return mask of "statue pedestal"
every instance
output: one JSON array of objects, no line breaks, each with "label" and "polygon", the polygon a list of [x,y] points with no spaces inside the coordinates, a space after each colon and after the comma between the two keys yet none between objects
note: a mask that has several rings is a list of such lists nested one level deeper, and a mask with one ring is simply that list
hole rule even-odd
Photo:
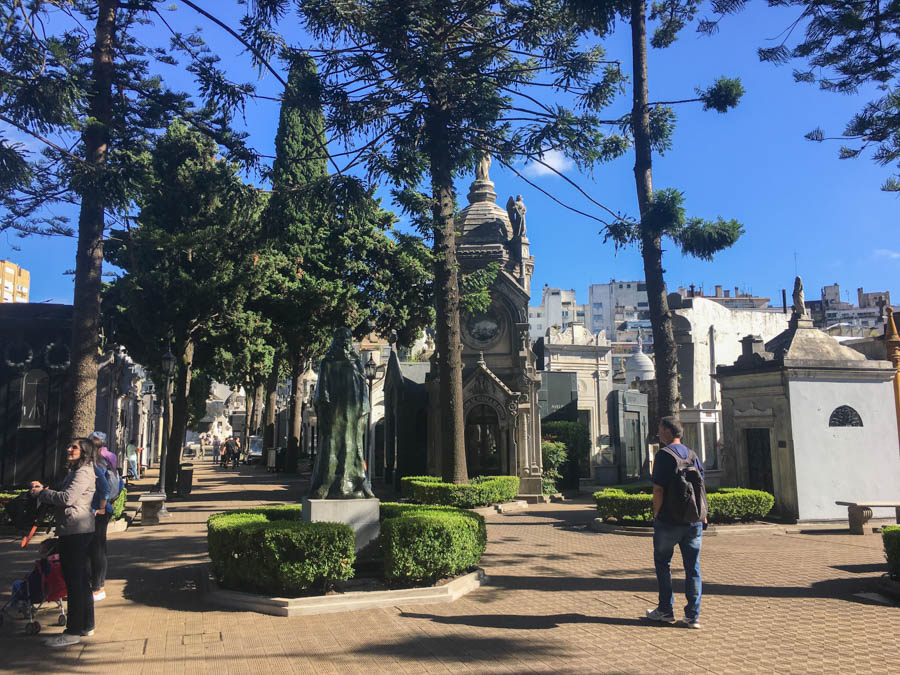
[{"label": "statue pedestal", "polygon": [[303,520],[313,522],[327,522],[344,523],[350,526],[355,534],[355,548],[357,552],[380,534],[379,508],[380,500],[376,498],[370,499],[313,499],[303,498]]}]

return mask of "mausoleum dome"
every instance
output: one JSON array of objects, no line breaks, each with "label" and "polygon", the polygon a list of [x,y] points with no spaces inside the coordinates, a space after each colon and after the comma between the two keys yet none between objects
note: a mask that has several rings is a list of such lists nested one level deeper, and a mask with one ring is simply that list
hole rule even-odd
[{"label": "mausoleum dome", "polygon": [[477,179],[471,184],[468,195],[469,205],[460,211],[456,218],[457,231],[466,244],[481,243],[505,243],[513,237],[513,231],[507,211],[496,203],[497,194],[494,190],[494,183],[488,179]]},{"label": "mausoleum dome", "polygon": [[626,383],[630,384],[636,379],[646,381],[655,379],[655,368],[653,360],[640,349],[627,359],[625,363]]}]

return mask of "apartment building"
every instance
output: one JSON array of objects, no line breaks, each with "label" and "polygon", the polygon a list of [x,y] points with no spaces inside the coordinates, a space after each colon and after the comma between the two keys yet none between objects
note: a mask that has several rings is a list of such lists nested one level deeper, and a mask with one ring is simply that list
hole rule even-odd
[{"label": "apartment building", "polygon": [[30,291],[30,275],[29,271],[8,260],[0,260],[0,302],[5,303],[28,303]]},{"label": "apartment building", "polygon": [[561,330],[566,330],[571,323],[581,323],[586,325],[585,305],[577,305],[575,290],[571,289],[552,288],[546,285],[542,289],[541,305],[529,306],[529,330],[532,341],[546,335],[547,329],[554,326]]}]

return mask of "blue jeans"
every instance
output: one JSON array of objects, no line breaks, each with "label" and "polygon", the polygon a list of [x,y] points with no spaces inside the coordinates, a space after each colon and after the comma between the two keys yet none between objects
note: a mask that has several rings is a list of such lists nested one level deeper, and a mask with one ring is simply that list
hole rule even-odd
[{"label": "blue jeans", "polygon": [[661,522],[657,517],[654,521],[653,545],[654,549],[654,560],[659,592],[658,610],[666,614],[672,614],[674,600],[670,564],[676,543],[680,548],[686,576],[685,589],[687,604],[684,609],[685,617],[696,621],[699,617],[702,589],[702,584],[699,560],[702,541],[702,524],[690,525],[674,525]]}]

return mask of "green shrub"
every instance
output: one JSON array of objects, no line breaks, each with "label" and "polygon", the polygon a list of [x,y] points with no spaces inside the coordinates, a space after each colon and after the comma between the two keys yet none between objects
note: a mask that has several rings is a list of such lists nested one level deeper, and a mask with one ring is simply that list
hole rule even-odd
[{"label": "green shrub", "polygon": [[591,440],[589,427],[583,423],[566,421],[553,421],[542,423],[541,430],[542,440],[561,442],[567,447],[567,461],[559,468],[562,476],[559,486],[568,489],[577,489],[579,485],[579,477],[589,475],[589,458],[591,447]]},{"label": "green shrub", "polygon": [[567,459],[567,453],[566,446],[563,442],[550,441],[544,440],[541,444],[543,472],[542,477],[542,490],[543,494],[554,494],[559,491],[562,474],[560,471]]},{"label": "green shrub", "polygon": [[[759,519],[768,514],[774,504],[774,498],[771,494],[761,491],[738,488],[707,488],[709,508],[709,521],[715,523],[724,523]],[[604,519],[611,518],[628,521],[648,522],[652,521],[652,487],[644,484],[639,486],[620,486],[604,489],[593,494],[599,514]]]},{"label": "green shrub", "polygon": [[415,513],[441,511],[456,513],[460,512],[471,513],[463,510],[457,507],[440,505],[433,505],[413,503],[380,502],[380,521],[396,517]]},{"label": "green shrub", "polygon": [[709,518],[710,522],[723,523],[737,521],[757,520],[766,516],[771,510],[774,505],[774,496],[763,491],[740,488],[719,488],[708,490]]},{"label": "green shrub", "polygon": [[519,478],[514,476],[486,476],[471,479],[467,484],[458,485],[440,482],[438,477],[405,477],[401,479],[402,493],[412,502],[424,504],[454,506],[462,508],[472,508],[510,501],[519,493]]},{"label": "green shrub", "polygon": [[113,504],[112,520],[117,520],[122,517],[126,505],[127,497],[127,490],[123,488],[120,492]]},{"label": "green shrub", "polygon": [[0,525],[6,525],[11,523],[6,512],[5,507],[5,503],[28,491],[25,489],[17,489],[4,492],[0,492]]},{"label": "green shrub", "polygon": [[442,577],[454,575],[476,567],[484,552],[487,540],[484,519],[478,514],[459,509],[439,508],[401,508],[406,505],[390,505],[387,512],[400,514],[383,519],[381,533],[381,543],[384,556],[385,578],[391,582],[433,581]]},{"label": "green shrub", "polygon": [[208,547],[214,573],[219,583],[228,588],[269,593],[297,594],[312,587],[328,588],[336,581],[352,578],[355,555],[355,537],[351,528],[346,524],[302,521],[302,506],[267,507],[215,514],[208,519]]},{"label": "green shrub", "polygon": [[900,525],[887,525],[882,528],[882,538],[888,565],[888,573],[891,578],[900,580]]}]

